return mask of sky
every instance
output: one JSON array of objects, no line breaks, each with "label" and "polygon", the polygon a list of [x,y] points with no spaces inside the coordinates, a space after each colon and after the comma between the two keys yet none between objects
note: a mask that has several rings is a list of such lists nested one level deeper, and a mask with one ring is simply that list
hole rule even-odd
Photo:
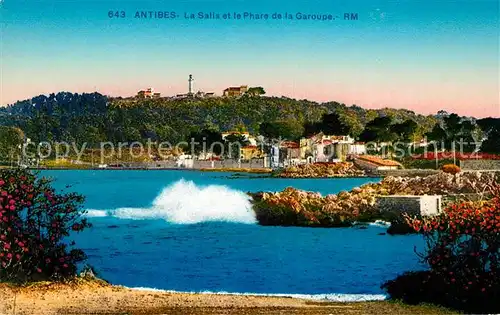
[{"label": "sky", "polygon": [[[440,110],[476,117],[500,117],[499,66],[499,5],[497,0],[363,0],[352,1],[332,0],[299,0],[275,1],[253,0],[122,0],[0,0],[1,45],[0,106],[40,95],[66,91],[79,93],[96,91],[109,96],[133,96],[139,90],[151,87],[165,96],[188,92],[188,74],[194,74],[194,89],[221,95],[225,87],[244,85],[264,87],[268,95],[323,101],[336,101],[350,105],[354,104],[367,108],[406,108],[422,114],[433,114]],[[174,12],[176,17],[167,19],[135,18],[136,11],[153,11]],[[232,19],[186,19],[185,14],[197,16],[198,12],[230,14]],[[335,16],[334,20],[324,21],[297,19],[297,13]],[[270,14],[268,20],[234,19],[234,13]],[[273,13],[293,15],[293,19],[273,19]],[[344,20],[344,13],[358,13],[358,20]]]}]

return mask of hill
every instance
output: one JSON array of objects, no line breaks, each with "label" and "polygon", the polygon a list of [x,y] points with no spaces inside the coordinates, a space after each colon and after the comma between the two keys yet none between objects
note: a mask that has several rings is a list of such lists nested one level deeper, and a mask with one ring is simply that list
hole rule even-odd
[{"label": "hill", "polygon": [[0,109],[0,125],[18,127],[33,141],[67,141],[95,143],[103,141],[120,142],[143,141],[147,139],[175,142],[186,140],[191,133],[206,129],[218,131],[233,130],[244,130],[253,133],[259,133],[260,124],[281,122],[290,125],[291,129],[300,131],[290,134],[288,138],[296,138],[300,136],[306,123],[319,122],[324,114],[336,113],[342,123],[349,127],[351,135],[357,137],[361,135],[367,123],[378,117],[391,117],[394,123],[412,120],[416,122],[415,138],[419,138],[431,130],[438,120],[435,116],[420,115],[408,110],[387,108],[375,110],[363,108],[355,105],[349,106],[336,102],[319,103],[306,100],[297,100],[284,97],[245,96],[238,98],[216,98],[172,100],[163,98],[159,99],[109,98],[98,93],[75,94],[67,92],[61,92],[47,96],[41,95],[28,100],[20,101]]}]

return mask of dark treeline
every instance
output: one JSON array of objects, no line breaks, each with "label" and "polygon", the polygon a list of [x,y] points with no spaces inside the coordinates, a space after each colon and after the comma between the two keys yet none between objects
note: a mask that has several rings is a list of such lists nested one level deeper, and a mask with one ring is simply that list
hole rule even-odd
[{"label": "dark treeline", "polygon": [[221,132],[230,130],[245,131],[274,138],[279,137],[292,140],[320,131],[330,134],[348,134],[362,141],[415,141],[429,135],[432,140],[448,140],[460,135],[488,138],[490,134],[499,134],[498,119],[486,119],[478,120],[461,118],[456,115],[420,115],[408,110],[386,108],[377,110],[365,109],[355,105],[349,106],[335,102],[319,103],[306,100],[297,100],[284,97],[269,97],[246,95],[239,98],[218,98],[171,100],[163,99],[137,99],[109,98],[98,93],[78,94],[61,92],[47,96],[41,95],[0,109],[0,125],[17,127],[34,142],[49,141],[61,141],[92,144],[107,141],[115,143],[152,140],[159,141],[179,142],[206,131]]}]

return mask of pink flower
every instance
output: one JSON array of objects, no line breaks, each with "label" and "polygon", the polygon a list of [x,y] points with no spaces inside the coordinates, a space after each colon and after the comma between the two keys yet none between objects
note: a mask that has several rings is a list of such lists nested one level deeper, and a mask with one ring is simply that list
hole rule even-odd
[{"label": "pink flower", "polygon": [[3,186],[5,183],[3,180],[0,180],[0,186]]}]

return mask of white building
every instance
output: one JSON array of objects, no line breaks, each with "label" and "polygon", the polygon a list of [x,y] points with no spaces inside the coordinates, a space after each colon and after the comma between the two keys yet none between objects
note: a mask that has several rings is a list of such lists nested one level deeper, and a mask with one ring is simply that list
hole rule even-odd
[{"label": "white building", "polygon": [[354,155],[363,155],[367,152],[365,143],[359,142],[358,142],[351,144],[349,147],[349,154]]}]

